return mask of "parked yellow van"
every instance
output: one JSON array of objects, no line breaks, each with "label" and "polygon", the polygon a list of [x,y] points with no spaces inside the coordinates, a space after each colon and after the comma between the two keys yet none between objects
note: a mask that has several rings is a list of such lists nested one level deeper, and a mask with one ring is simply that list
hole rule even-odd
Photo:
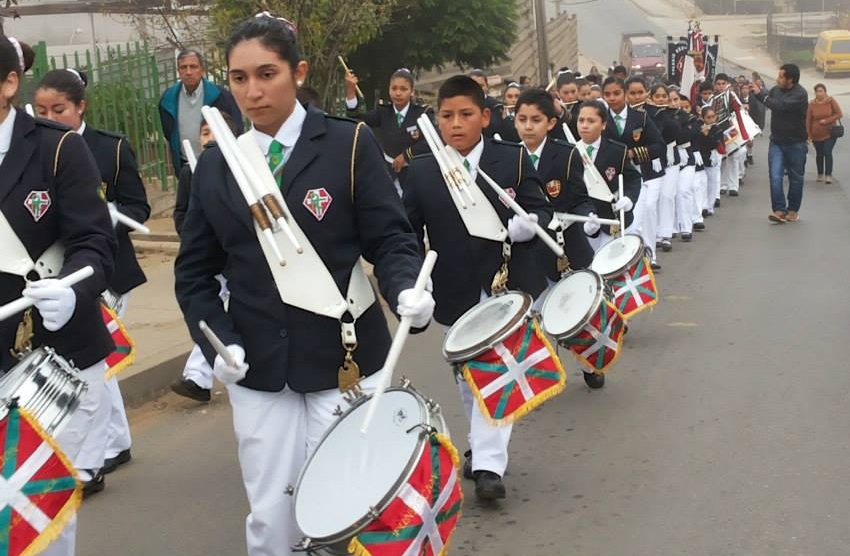
[{"label": "parked yellow van", "polygon": [[825,77],[831,73],[846,72],[850,72],[850,30],[827,30],[820,33],[815,47],[814,60],[816,70],[822,70]]}]

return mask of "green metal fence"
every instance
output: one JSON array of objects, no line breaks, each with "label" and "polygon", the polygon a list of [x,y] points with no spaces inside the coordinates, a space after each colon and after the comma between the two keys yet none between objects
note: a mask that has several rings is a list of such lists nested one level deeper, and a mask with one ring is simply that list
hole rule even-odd
[{"label": "green metal fence", "polygon": [[60,68],[73,68],[88,75],[86,123],[96,128],[123,133],[128,137],[137,157],[141,175],[146,184],[165,190],[174,188],[175,182],[168,156],[168,145],[162,134],[157,104],[162,92],[176,81],[176,63],[171,49],[158,53],[145,43],[138,42],[101,49],[79,51],[71,56],[48,56],[45,44],[40,42],[36,47],[36,62],[24,85],[24,102],[32,102],[32,94],[38,82],[48,70]]}]

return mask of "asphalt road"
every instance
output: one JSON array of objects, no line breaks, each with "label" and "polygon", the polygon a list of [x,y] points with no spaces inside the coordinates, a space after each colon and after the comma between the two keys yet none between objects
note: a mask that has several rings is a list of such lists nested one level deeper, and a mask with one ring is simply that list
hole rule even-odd
[{"label": "asphalt road", "polygon": [[[478,505],[469,482],[465,482],[466,504],[450,553],[460,555],[550,556],[556,554],[662,556],[670,555],[729,556],[839,555],[850,545],[850,482],[846,481],[850,449],[850,375],[846,371],[850,355],[847,277],[850,273],[849,193],[843,185],[814,184],[814,160],[810,158],[802,218],[797,224],[770,225],[765,139],[758,142],[756,161],[738,199],[724,198],[719,212],[692,244],[675,243],[673,253],[662,254],[663,272],[657,277],[663,300],[652,312],[636,318],[627,337],[625,352],[602,391],[589,391],[570,358],[567,391],[522,421],[515,429],[507,480],[508,499],[494,507]],[[170,394],[131,413],[135,461],[109,477],[107,489],[83,504],[77,554],[88,556],[146,556],[157,554],[195,556],[244,554],[244,501],[227,403],[220,393],[211,405],[200,407]],[[440,402],[459,449],[464,451],[466,427],[456,390],[439,353],[441,333],[435,329],[409,341],[400,367],[417,387]],[[846,140],[839,143],[838,161],[849,155]],[[835,172],[839,179],[848,168],[840,163]]]}]

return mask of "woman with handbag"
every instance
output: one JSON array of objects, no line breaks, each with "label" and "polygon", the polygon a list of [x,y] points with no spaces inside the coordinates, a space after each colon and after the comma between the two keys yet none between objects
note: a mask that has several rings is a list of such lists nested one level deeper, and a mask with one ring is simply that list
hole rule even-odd
[{"label": "woman with handbag", "polygon": [[819,83],[814,86],[815,97],[809,104],[807,113],[806,124],[809,141],[813,143],[816,151],[817,181],[821,182],[832,183],[833,158],[832,154],[837,138],[843,136],[843,127],[839,122],[843,114],[838,102],[832,97],[828,96],[825,85]]}]

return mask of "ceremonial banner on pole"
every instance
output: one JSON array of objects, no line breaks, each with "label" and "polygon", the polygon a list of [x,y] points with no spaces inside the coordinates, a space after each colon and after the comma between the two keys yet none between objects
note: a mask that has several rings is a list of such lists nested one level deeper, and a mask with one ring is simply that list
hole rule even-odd
[{"label": "ceremonial banner on pole", "polygon": [[356,556],[444,556],[447,552],[450,539],[460,518],[463,496],[458,476],[459,462],[457,451],[445,435],[432,434],[412,474],[397,496],[382,513],[350,542],[347,551]]},{"label": "ceremonial banner on pole", "polygon": [[495,424],[501,425],[512,423],[562,391],[565,387],[566,375],[559,358],[535,320],[531,320],[490,350],[463,365],[463,374],[483,414]]},{"label": "ceremonial banner on pole", "polygon": [[4,447],[0,460],[0,556],[33,556],[43,551],[59,534],[73,515],[81,500],[81,490],[73,465],[46,432],[26,412],[13,405],[5,418],[0,423],[0,443]]}]

